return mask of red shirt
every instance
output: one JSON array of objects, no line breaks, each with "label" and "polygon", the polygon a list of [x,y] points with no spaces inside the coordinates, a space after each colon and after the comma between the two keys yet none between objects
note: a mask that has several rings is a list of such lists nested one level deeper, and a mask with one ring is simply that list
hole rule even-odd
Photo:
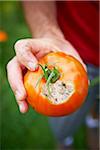
[{"label": "red shirt", "polygon": [[71,42],[71,43],[76,49],[79,53],[81,57],[84,61],[86,63],[90,63],[98,66],[99,64],[99,2],[97,1],[93,2],[95,1],[57,1],[57,15],[58,23],[65,36],[66,39]]}]

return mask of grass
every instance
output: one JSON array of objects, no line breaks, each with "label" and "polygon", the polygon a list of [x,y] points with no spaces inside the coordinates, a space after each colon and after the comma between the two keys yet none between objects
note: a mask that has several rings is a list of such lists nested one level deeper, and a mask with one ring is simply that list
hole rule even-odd
[{"label": "grass", "polygon": [[[24,149],[25,150],[38,149],[42,150],[49,149],[47,150],[52,149],[52,150],[56,149],[56,142],[53,136],[52,132],[48,123],[48,118],[36,113],[30,108],[29,112],[28,113],[24,115],[19,112],[16,104],[14,96],[11,90],[7,80],[6,73],[6,65],[7,63],[15,54],[13,46],[15,42],[19,39],[24,38],[31,37],[31,35],[29,32],[24,19],[20,2],[19,2],[4,1],[0,2],[0,11],[2,11],[1,15],[0,28],[6,32],[7,32],[8,36],[8,41],[4,43],[0,43],[0,77],[1,81],[0,92],[0,118],[1,122],[0,127],[0,134],[1,132],[0,139],[1,149],[4,150],[8,150],[12,149],[16,150],[20,150]],[[76,133],[75,137],[74,148],[77,149],[82,150],[80,149],[84,147],[86,148],[87,147],[86,140],[85,135],[86,137],[86,132],[84,127],[81,127],[79,131]]]}]

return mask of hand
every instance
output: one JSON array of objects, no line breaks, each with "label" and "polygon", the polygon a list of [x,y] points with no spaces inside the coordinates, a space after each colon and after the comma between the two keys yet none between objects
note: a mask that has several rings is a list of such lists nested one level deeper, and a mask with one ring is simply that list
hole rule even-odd
[{"label": "hand", "polygon": [[84,67],[86,69],[85,65],[77,52],[69,42],[63,39],[53,38],[40,38],[38,39],[27,39],[19,40],[15,45],[16,56],[7,64],[8,79],[11,87],[15,95],[17,103],[18,103],[20,111],[23,113],[27,112],[28,108],[28,105],[26,101],[27,94],[24,87],[23,82],[23,72],[24,72],[26,68],[32,71],[35,71],[38,67],[38,60],[42,57],[48,53],[52,51],[62,51],[70,55],[71,55],[80,61]]}]

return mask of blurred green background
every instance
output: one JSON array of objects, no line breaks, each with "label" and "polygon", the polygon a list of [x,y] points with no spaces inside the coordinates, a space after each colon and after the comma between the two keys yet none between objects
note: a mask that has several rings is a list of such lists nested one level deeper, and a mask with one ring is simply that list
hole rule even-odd
[{"label": "blurred green background", "polygon": [[[19,39],[24,38],[31,37],[31,35],[28,30],[27,26],[25,22],[20,2],[19,2],[4,1],[0,2],[0,30],[1,30],[5,31],[8,35],[8,40],[5,42],[0,43],[0,80],[1,78],[0,85],[0,145],[2,150],[14,149],[15,150],[20,150],[24,149],[25,150],[38,149],[42,150],[49,149],[55,150],[58,149],[56,140],[55,139],[52,132],[48,122],[48,118],[39,114],[35,112],[30,108],[29,112],[25,114],[24,115],[20,113],[16,104],[14,96],[11,90],[7,80],[6,73],[6,65],[9,60],[15,55],[14,49],[13,47],[15,42]],[[83,125],[74,136],[74,141],[73,148],[81,150],[88,149],[87,140],[87,134],[85,125]]]}]

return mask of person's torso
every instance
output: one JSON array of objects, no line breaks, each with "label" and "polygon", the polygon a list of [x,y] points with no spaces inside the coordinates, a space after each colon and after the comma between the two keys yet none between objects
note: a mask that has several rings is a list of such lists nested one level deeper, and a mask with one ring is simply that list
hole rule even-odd
[{"label": "person's torso", "polygon": [[99,5],[97,1],[96,2],[90,1],[75,1],[77,2],[71,1],[58,1],[56,2],[57,6],[57,15],[58,23],[65,36],[66,39],[71,42],[71,43],[76,49],[79,53],[82,58],[86,63],[90,63],[95,65],[99,65]]}]

